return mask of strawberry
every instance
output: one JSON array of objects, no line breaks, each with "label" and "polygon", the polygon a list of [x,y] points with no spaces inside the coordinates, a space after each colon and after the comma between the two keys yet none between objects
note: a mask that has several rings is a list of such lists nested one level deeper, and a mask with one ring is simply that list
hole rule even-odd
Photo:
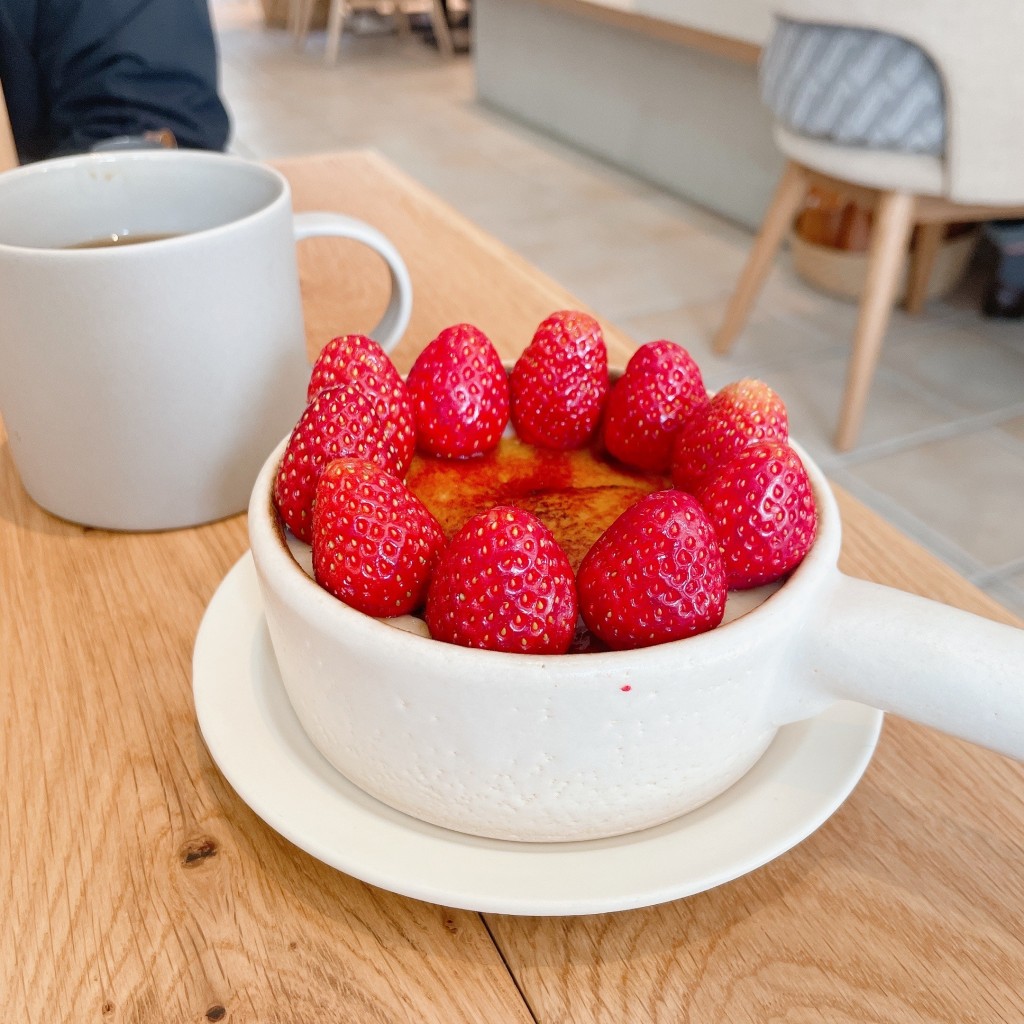
[{"label": "strawberry", "polygon": [[345,383],[357,384],[365,394],[389,401],[398,398],[405,390],[405,383],[388,356],[377,342],[363,335],[353,334],[333,338],[322,349],[312,368],[307,393],[307,403],[312,401],[320,391],[327,387]]},{"label": "strawberry", "polygon": [[577,581],[581,614],[590,631],[612,650],[636,649],[691,636],[716,627],[723,618],[727,593],[725,573],[715,534],[703,510],[692,495],[671,488],[646,495],[623,512],[596,541],[580,565]]},{"label": "strawberry", "polygon": [[691,414],[682,424],[674,437],[671,468],[673,484],[677,488],[693,492],[715,467],[727,461],[750,443],[765,439],[788,441],[788,415],[784,404],[775,391],[762,381],[746,378],[728,384],[715,394],[707,405]]},{"label": "strawberry", "polygon": [[274,502],[281,517],[296,537],[307,542],[311,539],[312,509],[318,478],[331,458],[350,456],[368,459],[401,477],[407,470],[413,454],[414,434],[410,423],[400,417],[380,419],[373,404],[353,383],[325,388],[307,407],[291,434],[275,481]]},{"label": "strawberry", "polygon": [[403,453],[396,467],[405,475],[401,463],[410,461],[415,441],[415,419],[407,386],[388,356],[377,342],[363,335],[355,334],[335,337],[325,345],[313,366],[307,392],[307,402],[312,402],[319,392],[328,387],[351,383],[370,401],[379,421],[392,423],[395,427],[396,447]]},{"label": "strawberry", "polygon": [[473,517],[454,535],[435,573],[428,592],[425,617],[432,637],[460,646],[530,654],[563,654],[573,640],[577,617],[577,602],[572,570],[566,555],[544,523],[527,511],[509,506],[498,506]]},{"label": "strawberry", "polygon": [[650,472],[666,472],[671,464],[673,434],[687,416],[710,402],[699,369],[687,350],[671,341],[659,340],[644,344],[633,354],[623,374],[609,394],[603,427],[605,447],[610,454],[627,465]]},{"label": "strawberry", "polygon": [[418,447],[426,453],[449,458],[463,458],[491,450],[497,445],[509,419],[509,388],[507,374],[499,356],[488,338],[477,328],[468,324],[457,324],[442,331],[418,356],[408,376],[408,387],[414,409]]},{"label": "strawberry", "polygon": [[526,443],[557,450],[578,448],[585,445],[598,426],[609,388],[607,353],[600,327],[596,320],[582,312],[562,311],[553,314],[540,324],[530,343],[515,363],[511,376],[511,417],[519,438]]},{"label": "strawberry", "polygon": [[811,485],[803,462],[788,443],[773,440],[756,442],[716,469],[695,492],[715,531],[723,557],[730,589],[744,589],[772,582],[788,574],[810,550],[816,533],[817,513]]},{"label": "strawberry", "polygon": [[315,578],[320,585],[347,604],[368,615],[383,617],[408,614],[423,604],[430,578],[446,541],[438,521],[399,478],[365,459],[341,458],[330,461],[318,480],[313,510],[312,553]]}]

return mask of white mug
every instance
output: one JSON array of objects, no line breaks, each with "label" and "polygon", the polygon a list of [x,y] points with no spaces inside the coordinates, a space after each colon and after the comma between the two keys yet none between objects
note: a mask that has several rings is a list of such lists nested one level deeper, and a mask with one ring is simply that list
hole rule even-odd
[{"label": "white mug", "polygon": [[[267,166],[220,154],[177,149],[82,155],[37,163],[0,175],[0,407],[15,463],[28,494],[47,511],[77,523],[110,529],[151,530],[197,525],[243,511],[265,453],[301,416],[309,374],[295,253],[295,240],[321,234],[353,238],[375,249],[390,267],[391,292],[386,312],[372,335],[387,349],[400,339],[410,318],[412,291],[408,272],[396,248],[380,232],[359,220],[326,213],[293,215],[288,181]],[[91,247],[116,233],[148,242]]]}]

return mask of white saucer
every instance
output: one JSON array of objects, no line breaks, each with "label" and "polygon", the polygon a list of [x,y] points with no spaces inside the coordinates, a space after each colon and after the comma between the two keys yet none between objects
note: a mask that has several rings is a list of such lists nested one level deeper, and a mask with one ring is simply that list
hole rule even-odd
[{"label": "white saucer", "polygon": [[194,695],[200,727],[213,758],[242,799],[275,830],[314,857],[357,878],[396,893],[452,907],[507,914],[568,915],[606,912],[652,905],[704,891],[757,868],[799,843],[829,818],[859,781],[876,747],[882,713],[857,704],[839,704],[814,719],[782,728],[764,756],[742,780],[710,803],[671,822],[623,837],[574,843],[532,844],[477,838],[427,824],[389,808],[345,780],[311,745],[292,711],[279,676],[266,626],[252,558],[247,553],[226,576],[206,611],[197,636],[193,666]]}]

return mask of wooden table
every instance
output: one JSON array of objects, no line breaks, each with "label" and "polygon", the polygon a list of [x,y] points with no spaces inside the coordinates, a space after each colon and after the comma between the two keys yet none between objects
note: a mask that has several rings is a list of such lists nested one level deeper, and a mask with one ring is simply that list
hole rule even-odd
[{"label": "wooden table", "polygon": [[[191,694],[191,654],[201,616],[223,576],[247,548],[244,516],[188,531],[130,535],[81,528],[50,517],[25,497],[5,443],[0,451],[0,679],[3,714],[4,817],[0,861],[8,912],[0,938],[0,1004],[5,1022],[133,1022],[636,1022],[1021,1022],[1024,1016],[1024,771],[1020,765],[902,721],[888,720],[876,755],[859,787],[822,829],[773,863],[711,892],[648,909],[587,917],[521,918],[447,909],[377,890],[317,862],[272,831],[239,799],[212,762],[197,728]],[[416,290],[414,317],[396,360],[403,370],[441,327],[461,319],[478,323],[506,355],[515,355],[544,315],[577,301],[376,156],[350,154],[284,161],[298,208],[334,209],[365,218],[387,232],[407,258]],[[850,498],[840,495],[846,527],[843,569],[1009,621],[1005,612]],[[339,332],[370,328],[383,304],[383,268],[349,242],[304,242],[302,275],[311,350]],[[609,325],[611,357],[624,363],[632,343]]]}]

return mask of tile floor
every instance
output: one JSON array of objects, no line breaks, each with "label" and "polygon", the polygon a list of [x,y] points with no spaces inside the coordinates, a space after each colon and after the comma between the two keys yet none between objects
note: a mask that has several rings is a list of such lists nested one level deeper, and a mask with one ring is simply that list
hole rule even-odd
[{"label": "tile floor", "polygon": [[1024,609],[1024,323],[985,321],[978,313],[978,288],[971,278],[947,301],[931,303],[919,319],[897,312],[886,342],[860,445],[842,456],[829,444],[856,310],[853,305],[818,293],[795,276],[784,259],[774,271],[749,326],[728,360],[712,356],[708,342],[748,251],[750,235],[729,222],[538,134],[475,102],[472,58],[444,61],[417,37],[404,40],[387,33],[346,34],[337,66],[322,62],[323,36],[314,33],[300,52],[283,29],[266,29],[257,0],[214,0],[221,49],[223,93],[234,118],[233,150],[257,159],[353,147],[374,147],[640,341],[667,336],[691,349],[712,388],[747,373],[766,377],[788,402],[794,434],[838,482],[1021,615]]}]

